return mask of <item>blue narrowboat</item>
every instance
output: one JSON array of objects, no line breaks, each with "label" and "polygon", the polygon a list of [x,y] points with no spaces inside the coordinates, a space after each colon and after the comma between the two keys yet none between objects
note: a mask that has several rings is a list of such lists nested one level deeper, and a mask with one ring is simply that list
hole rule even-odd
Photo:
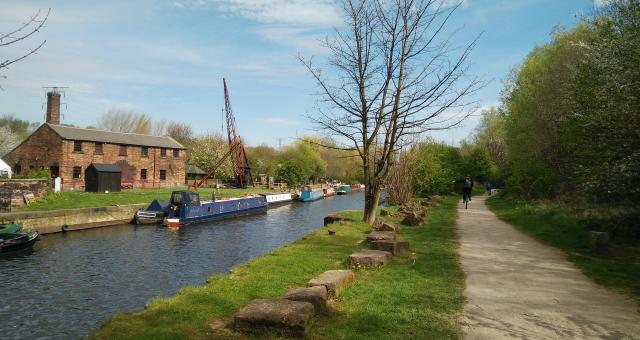
[{"label": "blue narrowboat", "polygon": [[318,200],[324,198],[324,192],[322,188],[316,189],[315,189],[310,186],[304,186],[301,191],[300,198],[302,201],[306,202]]},{"label": "blue narrowboat", "polygon": [[185,190],[181,190],[172,192],[167,213],[165,220],[165,224],[170,227],[179,227],[193,223],[225,218],[246,215],[267,210],[267,203],[264,196],[252,196],[223,199],[216,199],[214,198],[210,201],[201,201],[198,193]]}]

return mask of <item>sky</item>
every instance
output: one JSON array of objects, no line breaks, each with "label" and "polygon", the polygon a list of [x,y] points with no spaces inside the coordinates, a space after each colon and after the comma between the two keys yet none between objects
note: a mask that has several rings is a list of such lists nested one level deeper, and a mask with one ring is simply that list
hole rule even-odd
[{"label": "sky", "polygon": [[[148,114],[154,118],[181,121],[190,124],[196,133],[222,132],[222,112],[224,105],[222,77],[227,79],[239,134],[250,145],[266,144],[273,146],[290,143],[300,136],[321,134],[306,117],[316,112],[318,87],[298,60],[299,55],[321,61],[329,56],[318,41],[341,27],[341,11],[334,0],[174,0],[170,1],[0,0],[0,33],[14,29],[39,10],[52,10],[44,30],[17,44],[0,47],[0,59],[17,56],[47,40],[37,53],[0,72],[0,110],[0,114],[37,122],[44,122],[46,96],[44,86],[68,86],[63,98],[62,123],[84,127],[95,124],[101,114],[113,108]],[[472,53],[469,74],[481,77],[487,84],[470,99],[477,102],[480,109],[500,104],[500,94],[505,79],[534,47],[549,42],[555,27],[571,28],[582,16],[589,16],[603,0],[464,0],[448,27],[457,32],[452,41],[455,46],[462,46],[481,34],[478,44]],[[479,115],[473,115],[456,129],[435,133],[429,137],[454,145],[471,134],[479,121]]]}]

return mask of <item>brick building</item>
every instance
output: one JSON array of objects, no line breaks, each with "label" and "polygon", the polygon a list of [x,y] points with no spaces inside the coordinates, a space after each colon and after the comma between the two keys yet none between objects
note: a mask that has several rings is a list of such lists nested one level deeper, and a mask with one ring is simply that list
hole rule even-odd
[{"label": "brick building", "polygon": [[24,174],[33,169],[49,169],[52,177],[61,176],[64,190],[83,190],[85,185],[85,172],[91,163],[110,164],[117,164],[122,170],[122,186],[135,188],[176,186],[184,184],[185,172],[186,149],[178,142],[169,137],[164,137],[69,127],[60,125],[60,94],[56,92],[48,92],[47,121],[42,125],[20,145],[6,155],[4,159],[13,169],[15,175]]}]

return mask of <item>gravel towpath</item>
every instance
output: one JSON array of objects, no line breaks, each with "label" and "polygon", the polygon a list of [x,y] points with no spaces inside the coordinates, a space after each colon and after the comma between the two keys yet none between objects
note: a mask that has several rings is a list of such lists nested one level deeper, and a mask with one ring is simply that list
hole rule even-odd
[{"label": "gravel towpath", "polygon": [[498,219],[485,205],[486,196],[476,196],[469,204],[469,208],[459,205],[457,227],[461,245],[460,250],[462,267],[467,276],[465,292],[467,302],[460,320],[466,339],[640,339],[640,311],[638,305],[631,299],[598,285],[586,277],[572,264],[566,260],[565,254],[559,250],[542,244],[531,237]]}]

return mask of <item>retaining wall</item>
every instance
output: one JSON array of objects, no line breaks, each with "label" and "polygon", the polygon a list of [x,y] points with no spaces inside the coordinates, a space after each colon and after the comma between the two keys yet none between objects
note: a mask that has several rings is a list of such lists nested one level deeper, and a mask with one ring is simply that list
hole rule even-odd
[{"label": "retaining wall", "polygon": [[31,193],[38,197],[42,197],[45,193],[49,185],[48,179],[0,179],[0,192],[7,192],[11,194],[11,207],[18,207],[25,204],[24,198],[24,194]]},{"label": "retaining wall", "polygon": [[28,231],[36,230],[42,234],[84,229],[128,223],[133,222],[135,211],[146,208],[149,204],[135,204],[133,205],[111,206],[107,207],[70,209],[47,211],[4,213],[0,213],[0,224],[5,223],[23,223],[23,230]]}]

